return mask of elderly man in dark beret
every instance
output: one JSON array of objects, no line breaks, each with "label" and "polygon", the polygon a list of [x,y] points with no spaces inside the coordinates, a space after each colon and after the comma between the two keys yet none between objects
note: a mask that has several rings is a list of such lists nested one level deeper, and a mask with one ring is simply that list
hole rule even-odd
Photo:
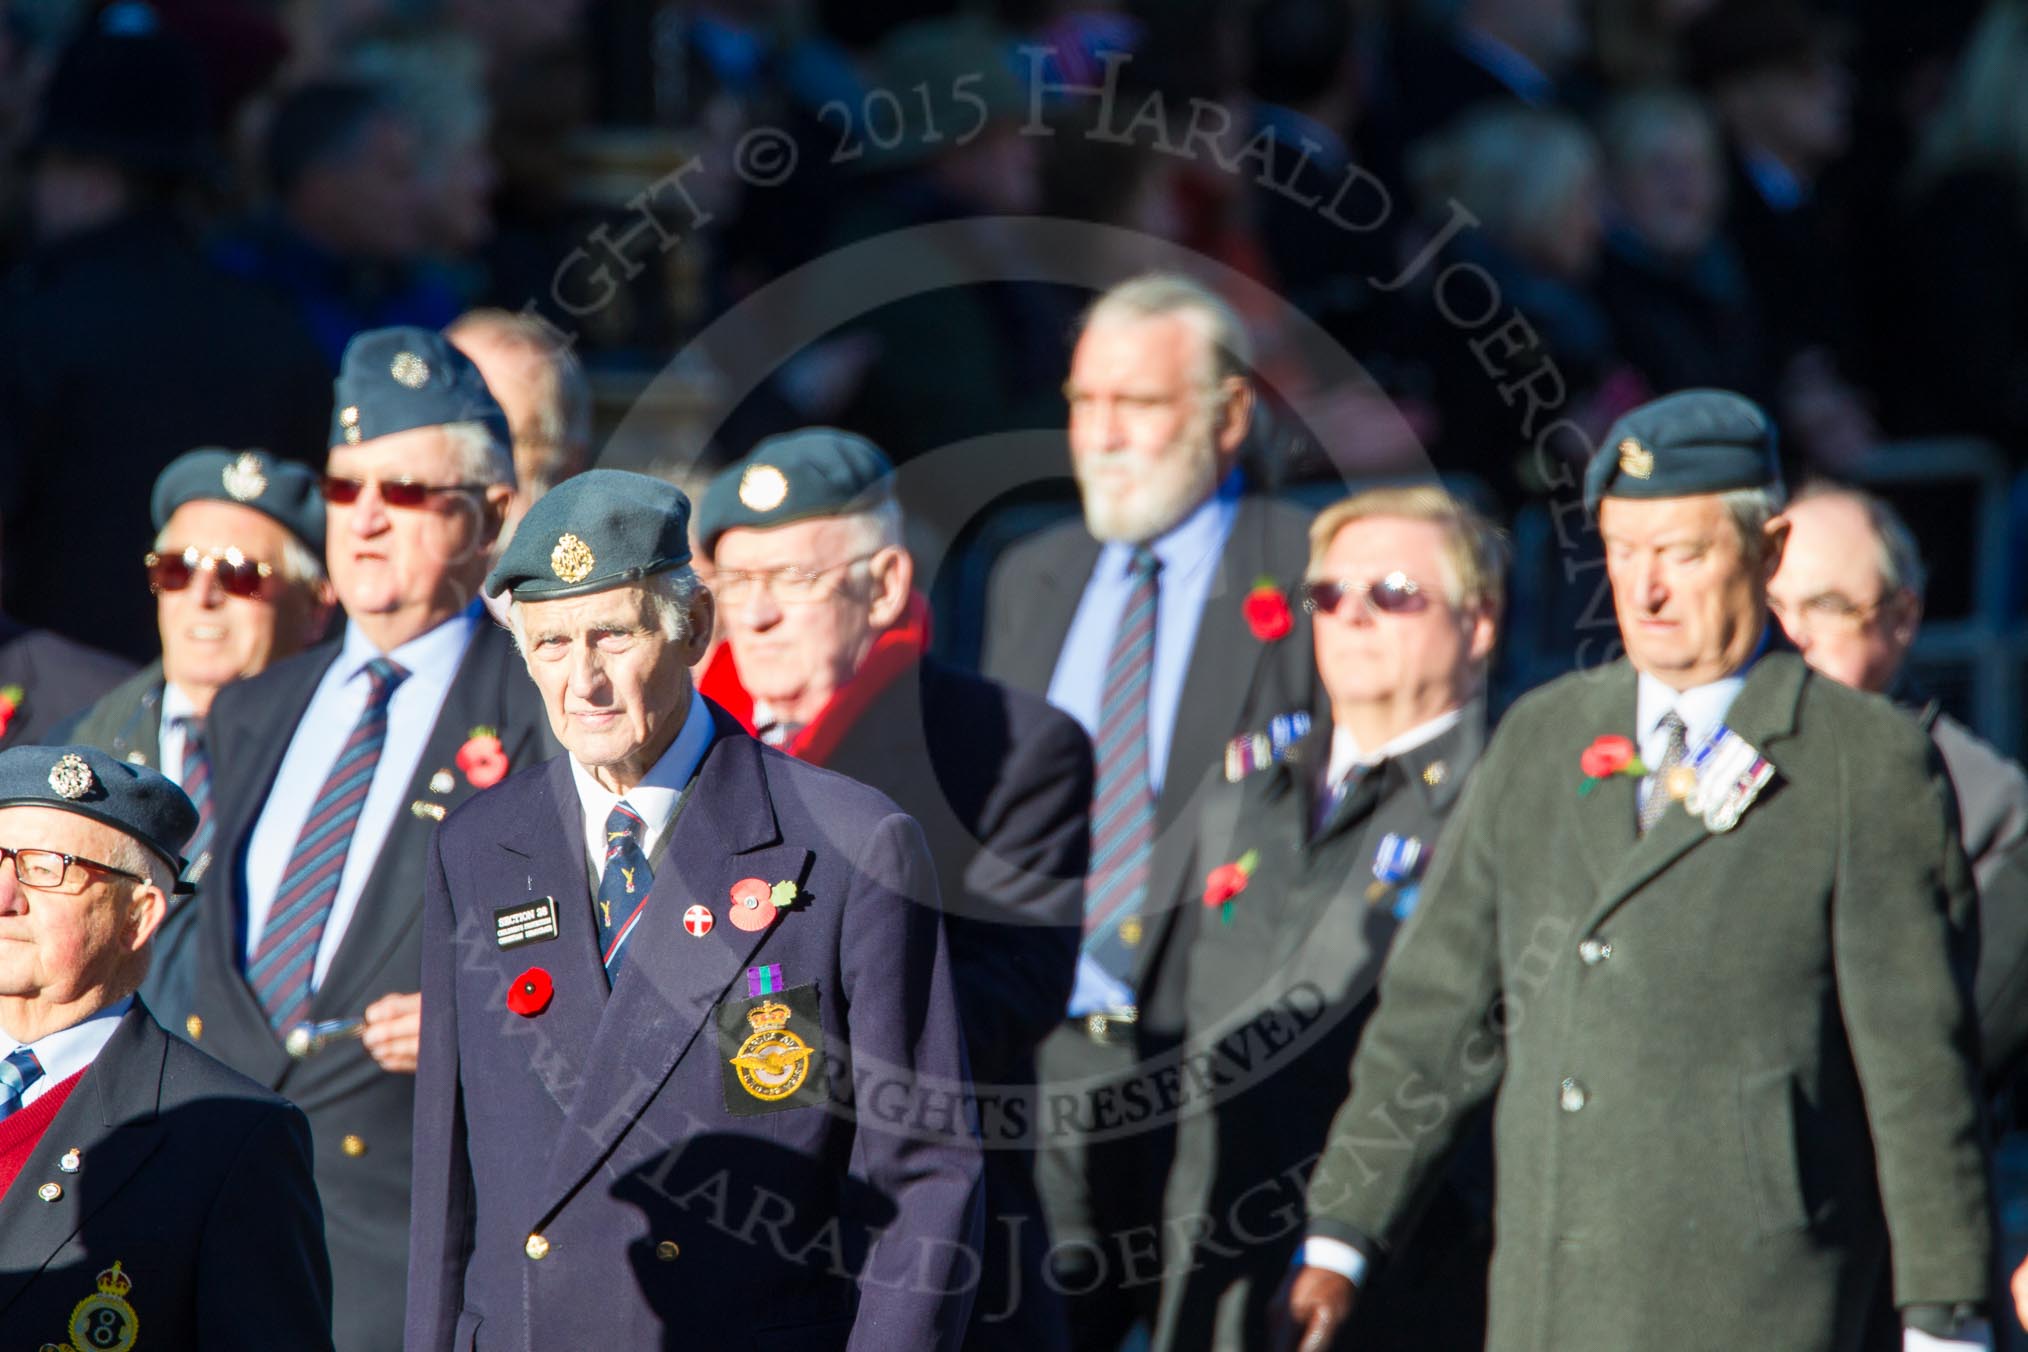
[{"label": "elderly man in dark beret", "polygon": [[208,724],[218,826],[197,925],[193,1010],[183,1028],[206,1051],[291,1098],[311,1119],[319,1187],[330,1222],[337,1346],[344,1352],[381,1352],[401,1345],[416,1047],[420,1031],[420,913],[427,838],[448,810],[517,768],[553,754],[536,692],[514,659],[510,637],[486,617],[476,597],[515,481],[504,416],[471,363],[437,332],[393,327],[354,338],[337,381],[324,486],[328,575],[345,623],[336,637],[218,693]]},{"label": "elderly man in dark beret", "polygon": [[1601,530],[1626,658],[1534,691],[1507,715],[1439,843],[1416,913],[1398,941],[1351,1071],[1353,1087],[1309,1185],[1310,1234],[1282,1303],[1304,1347],[1327,1347],[1369,1266],[1383,1262],[1411,1222],[1414,1200],[1481,1107],[1492,1101],[1497,1178],[1488,1345],[1502,1349],[1757,1348],[1828,1352],[1859,1348],[1876,1278],[1888,1264],[1908,1349],[1990,1347],[1985,1311],[1991,1245],[1971,982],[1975,945],[1970,874],[1953,830],[1950,788],[1922,730],[1888,703],[1820,676],[1777,639],[1765,598],[1785,540],[1772,428],[1759,408],[1733,394],[1694,390],[1635,409],[1614,428],[1588,468],[1585,495]]},{"label": "elderly man in dark beret", "polygon": [[198,816],[189,799],[166,777],[89,747],[36,745],[0,752],[0,1322],[10,1346],[75,1348],[330,1349],[331,1289],[320,1207],[311,1174],[309,1129],[300,1111],[164,1031],[136,995]]},{"label": "elderly man in dark beret", "polygon": [[712,587],[725,640],[700,681],[704,692],[788,752],[884,791],[923,825],[937,869],[966,1040],[989,1141],[986,1169],[989,1218],[979,1294],[966,1347],[1042,1352],[1069,1345],[1064,1310],[1044,1271],[1048,1242],[1033,1177],[1034,1119],[1024,1111],[1033,1091],[1035,1049],[1059,1024],[1073,984],[1088,851],[1093,752],[1081,727],[1038,697],[945,666],[927,656],[929,608],[916,583],[888,458],[870,441],[836,429],[812,428],[767,440],[712,481],[698,513],[697,537],[713,565]]},{"label": "elderly man in dark beret", "polygon": [[[305,467],[258,452],[204,448],[179,456],[157,477],[150,505],[157,534],[143,562],[155,600],[163,655],[54,734],[54,739],[96,745],[129,762],[158,769],[183,788],[199,811],[199,824],[188,848],[190,884],[197,885],[210,870],[215,822],[206,721],[219,689],[296,654],[321,637],[330,612],[330,593],[324,565],[325,509],[317,475]],[[195,909],[174,904],[156,940],[145,993],[151,1010],[171,1028],[181,1027],[191,1010],[193,974],[189,944]]]},{"label": "elderly man in dark beret", "polygon": [[424,913],[424,1025],[416,1131],[408,1348],[729,1347],[953,1349],[963,1330],[977,1273],[980,1151],[934,874],[919,826],[876,791],[771,751],[696,692],[689,675],[712,630],[714,602],[690,568],[689,502],[674,486],[637,474],[597,469],[566,481],[532,506],[486,586],[508,596],[515,635],[565,755],[511,780],[450,817],[431,845]]}]

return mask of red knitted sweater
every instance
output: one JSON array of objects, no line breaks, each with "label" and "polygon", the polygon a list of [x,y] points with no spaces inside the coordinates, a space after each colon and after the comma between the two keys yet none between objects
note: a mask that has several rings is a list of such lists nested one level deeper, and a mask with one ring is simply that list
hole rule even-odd
[{"label": "red knitted sweater", "polygon": [[0,1201],[4,1199],[10,1187],[40,1142],[48,1127],[85,1071],[81,1070],[49,1089],[31,1104],[0,1121]]}]

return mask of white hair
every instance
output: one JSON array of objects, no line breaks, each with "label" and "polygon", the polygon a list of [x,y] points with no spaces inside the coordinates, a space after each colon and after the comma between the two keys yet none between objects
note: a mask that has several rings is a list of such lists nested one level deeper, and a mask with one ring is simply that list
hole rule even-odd
[{"label": "white hair", "polygon": [[[278,576],[288,583],[309,586],[314,586],[323,582],[326,576],[325,564],[293,532],[284,530],[280,559],[274,563]],[[166,526],[154,538],[152,549],[159,554],[166,550],[169,532]]]},{"label": "white hair", "polygon": [[837,518],[848,525],[854,554],[870,554],[889,547],[905,548],[903,514],[898,500],[890,493],[860,510]]},{"label": "white hair", "polygon": [[117,869],[139,875],[148,883],[168,895],[176,884],[176,874],[169,861],[162,855],[133,837],[121,832],[115,832],[103,862]]},{"label": "white hair", "polygon": [[1079,332],[1106,323],[1144,321],[1179,316],[1198,330],[1204,341],[1208,366],[1205,383],[1214,386],[1228,377],[1246,377],[1252,362],[1252,347],[1247,331],[1233,308],[1215,293],[1189,277],[1173,273],[1149,273],[1127,280],[1104,293],[1085,311]]},{"label": "white hair", "polygon": [[[700,579],[692,567],[686,564],[677,568],[652,575],[633,585],[643,594],[645,606],[663,636],[671,642],[685,642],[691,635],[690,612],[700,585]],[[523,611],[524,601],[511,597],[507,609],[509,626],[517,647],[525,657],[528,651]]]},{"label": "white hair", "polygon": [[500,484],[512,488],[518,484],[511,448],[485,423],[475,420],[442,424],[441,429],[453,452],[456,471],[461,482],[489,485]]},{"label": "white hair", "polygon": [[592,432],[592,395],[581,362],[551,326],[536,315],[482,307],[463,314],[444,331],[455,342],[470,336],[492,341],[537,358],[537,366],[527,382],[531,401],[529,416],[511,430],[521,481],[535,497],[581,470],[588,454]]},{"label": "white hair", "polygon": [[1786,497],[1779,481],[1773,484],[1754,488],[1732,490],[1721,494],[1721,501],[1738,532],[1743,551],[1749,560],[1758,561],[1763,557],[1767,543],[1765,527],[1782,509]]}]

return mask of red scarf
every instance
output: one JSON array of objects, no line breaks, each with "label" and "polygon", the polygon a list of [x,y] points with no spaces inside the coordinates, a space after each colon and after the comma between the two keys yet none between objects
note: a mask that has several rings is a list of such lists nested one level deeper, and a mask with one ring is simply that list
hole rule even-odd
[{"label": "red scarf", "polygon": [[[900,622],[878,635],[864,661],[845,684],[837,689],[819,712],[779,749],[813,764],[823,765],[864,712],[891,684],[917,668],[928,646],[931,618],[927,598],[915,591]],[[731,642],[721,642],[698,683],[699,692],[734,716],[749,732],[755,732],[753,701],[739,674]]]}]

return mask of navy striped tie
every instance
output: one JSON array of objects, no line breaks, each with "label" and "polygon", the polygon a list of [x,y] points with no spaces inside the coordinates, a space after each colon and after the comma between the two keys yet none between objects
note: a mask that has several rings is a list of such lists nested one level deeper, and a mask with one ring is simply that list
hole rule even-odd
[{"label": "navy striped tie", "polygon": [[4,1120],[23,1107],[26,1093],[43,1076],[44,1071],[32,1050],[24,1045],[0,1060],[0,1120]]},{"label": "navy striped tie", "polygon": [[184,734],[182,788],[198,811],[198,824],[184,852],[191,865],[185,875],[187,881],[195,882],[204,869],[214,827],[211,796],[211,769],[204,741],[204,718],[186,715],[178,720]]},{"label": "navy striped tie", "polygon": [[1100,718],[1082,951],[1121,982],[1131,983],[1139,924],[1123,929],[1141,910],[1146,900],[1154,832],[1155,799],[1149,778],[1148,701],[1153,665],[1160,563],[1151,550],[1136,548],[1128,566],[1132,585],[1120,619],[1105,672]]},{"label": "navy striped tie", "polygon": [[389,701],[395,688],[409,673],[386,658],[375,658],[362,669],[371,683],[366,705],[310,810],[271,906],[263,934],[247,970],[248,979],[276,1030],[291,1028],[307,1014],[316,955],[336,895],[359,814],[370,789],[387,734]]},{"label": "navy striped tie", "polygon": [[623,799],[610,811],[606,826],[607,850],[598,890],[597,905],[603,960],[609,981],[616,979],[623,961],[625,942],[651,888],[654,876],[642,844],[646,823]]}]

